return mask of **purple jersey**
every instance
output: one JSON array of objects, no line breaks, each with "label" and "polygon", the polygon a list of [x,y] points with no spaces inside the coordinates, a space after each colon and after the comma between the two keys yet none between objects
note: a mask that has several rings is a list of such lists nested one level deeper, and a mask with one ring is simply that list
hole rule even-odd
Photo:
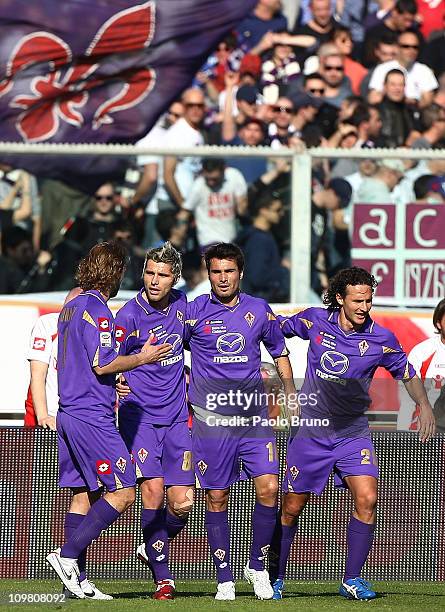
[{"label": "purple jersey", "polygon": [[369,387],[377,367],[381,366],[388,370],[395,379],[410,380],[415,374],[415,370],[408,360],[398,341],[392,332],[377,324],[369,316],[360,331],[344,332],[338,324],[339,310],[314,307],[305,310],[289,318],[279,317],[285,337],[297,337],[310,341],[307,359],[305,378],[300,392],[302,416],[329,418],[331,428],[337,435],[348,436],[368,435],[368,422],[364,413],[370,405]]},{"label": "purple jersey", "polygon": [[260,371],[261,358],[260,343],[263,342],[267,350],[274,359],[288,354],[283,334],[276,318],[265,300],[240,293],[236,306],[228,307],[223,304],[212,294],[200,296],[188,304],[185,331],[185,337],[189,344],[192,357],[192,366],[190,379],[189,400],[195,406],[225,415],[235,415],[240,414],[247,417],[263,413],[268,406]]},{"label": "purple jersey", "polygon": [[185,295],[180,291],[172,290],[168,307],[160,311],[152,308],[144,297],[143,289],[118,312],[116,318],[116,335],[121,355],[131,355],[139,352],[152,333],[154,337],[153,343],[170,343],[173,347],[171,352],[160,362],[142,365],[124,374],[132,393],[120,400],[119,419],[129,419],[159,425],[169,425],[175,421],[185,421],[188,417],[185,383],[183,351],[183,340],[186,303]]},{"label": "purple jersey", "polygon": [[57,359],[58,381],[58,388],[60,399],[60,410],[81,420],[98,425],[102,420],[114,420],[115,384],[115,374],[97,376],[93,368],[97,366],[102,367],[113,361],[117,356],[113,316],[104,299],[98,291],[92,290],[81,294],[63,307],[58,320],[58,355]]}]

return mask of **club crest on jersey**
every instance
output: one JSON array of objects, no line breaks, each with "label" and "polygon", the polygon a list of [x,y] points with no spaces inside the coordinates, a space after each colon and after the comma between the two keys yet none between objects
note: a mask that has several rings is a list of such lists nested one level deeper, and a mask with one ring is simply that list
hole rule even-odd
[{"label": "club crest on jersey", "polygon": [[215,556],[221,561],[223,561],[225,557],[226,553],[226,551],[222,549],[218,548],[214,553]]},{"label": "club crest on jersey", "polygon": [[103,331],[109,331],[110,329],[110,323],[108,318],[100,317],[98,319],[98,325],[100,330]]},{"label": "club crest on jersey", "polygon": [[178,310],[177,313],[177,318],[180,322],[182,325],[184,322],[184,316],[182,312]]},{"label": "club crest on jersey", "polygon": [[96,470],[99,475],[111,474],[112,473],[110,461],[106,460],[100,460],[96,461]]},{"label": "club crest on jersey", "polygon": [[46,346],[46,339],[44,338],[35,337],[33,343],[33,350],[35,350],[44,351]]},{"label": "club crest on jersey", "polygon": [[252,327],[253,324],[255,319],[255,315],[249,311],[244,316],[244,318],[250,327]]},{"label": "club crest on jersey", "polygon": [[162,541],[158,539],[152,545],[152,546],[157,552],[161,553],[164,547],[165,543]]},{"label": "club crest on jersey", "polygon": [[137,454],[138,454],[138,457],[141,463],[144,463],[146,459],[148,456],[148,452],[144,447],[140,448]]},{"label": "club crest on jersey", "polygon": [[197,464],[198,467],[201,474],[202,476],[205,473],[208,467],[208,465],[202,460],[200,460]]},{"label": "club crest on jersey", "polygon": [[119,458],[116,462],[116,467],[123,473],[125,473],[127,461],[123,457],[119,457]]},{"label": "club crest on jersey", "polygon": [[289,469],[289,471],[291,475],[294,481],[300,472],[300,470],[295,466],[291,466]]},{"label": "club crest on jersey", "polygon": [[121,326],[116,326],[115,331],[116,342],[121,343],[124,341],[126,333],[126,328],[125,328]]},{"label": "club crest on jersey", "polygon": [[369,345],[366,340],[364,340],[360,342],[358,346],[359,347],[360,355],[362,356],[365,354],[369,347]]}]

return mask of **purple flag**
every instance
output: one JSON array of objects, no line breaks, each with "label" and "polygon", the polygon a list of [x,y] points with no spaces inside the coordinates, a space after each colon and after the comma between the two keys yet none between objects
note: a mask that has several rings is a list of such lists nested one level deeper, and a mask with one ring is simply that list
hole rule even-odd
[{"label": "purple flag", "polygon": [[[40,0],[34,3],[27,0],[15,0],[0,5],[0,140],[7,141],[50,143],[133,143],[148,132],[156,120],[190,83],[195,73],[223,35],[236,25],[255,5],[255,0],[154,0],[146,2],[126,0]],[[66,178],[67,164],[72,168],[73,160],[78,174],[93,174],[110,171],[117,161],[110,158],[96,160],[80,158],[14,156],[14,163],[36,174]]]}]

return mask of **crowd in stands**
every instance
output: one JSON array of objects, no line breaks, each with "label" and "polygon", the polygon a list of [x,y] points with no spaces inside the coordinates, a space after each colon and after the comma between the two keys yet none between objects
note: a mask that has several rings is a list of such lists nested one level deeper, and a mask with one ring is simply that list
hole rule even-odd
[{"label": "crowd in stands", "polygon": [[[223,39],[195,76],[193,86],[185,91],[145,137],[137,143],[141,147],[192,147],[203,144],[255,147],[265,145],[274,149],[325,146],[351,149],[381,147],[445,148],[445,2],[428,3],[424,0],[371,1],[351,0],[300,0],[296,24],[289,24],[281,9],[280,0],[260,0],[251,14]],[[192,296],[208,289],[201,255],[209,243],[237,241],[246,254],[245,291],[273,302],[289,300],[290,270],[290,165],[284,158],[183,158],[172,155],[165,157],[138,155],[127,172],[125,183],[105,183],[91,196],[59,181],[30,176],[27,172],[0,165],[0,294],[70,289],[77,261],[97,242],[113,238],[124,241],[132,256],[122,288],[139,289],[144,250],[168,240],[184,254],[183,288]],[[320,296],[330,276],[350,263],[350,212],[353,202],[445,202],[445,159],[417,163],[390,159],[380,161],[343,159],[335,161],[319,160],[313,163],[312,183],[311,282],[313,291]]]}]

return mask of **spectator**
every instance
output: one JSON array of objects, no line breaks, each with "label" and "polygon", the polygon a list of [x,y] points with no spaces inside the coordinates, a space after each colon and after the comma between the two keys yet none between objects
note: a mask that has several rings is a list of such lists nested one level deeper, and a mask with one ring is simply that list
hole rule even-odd
[{"label": "spectator", "polygon": [[[200,89],[192,88],[186,90],[181,97],[184,108],[184,116],[177,120],[167,131],[165,142],[165,146],[173,148],[179,145],[191,148],[204,144],[204,140],[201,126],[205,111],[204,94]],[[173,201],[178,207],[182,207],[183,203],[189,192],[194,180],[200,172],[201,166],[201,158],[191,157],[179,158],[172,156],[167,156],[164,163],[164,181],[166,189]]]},{"label": "spectator", "polygon": [[372,176],[365,178],[362,182],[357,192],[356,201],[364,203],[389,203],[393,201],[391,193],[402,178],[405,172],[405,168],[402,162],[396,159],[383,159],[379,164],[376,173]]},{"label": "spectator", "polygon": [[335,19],[334,21],[330,0],[310,0],[309,7],[313,16],[306,25],[300,26],[298,25],[294,28],[293,33],[299,35],[309,35],[315,37],[318,44],[320,45],[328,41],[331,32],[335,24]]},{"label": "spectator", "polygon": [[413,189],[416,203],[435,204],[441,204],[445,202],[445,192],[444,177],[440,177],[432,175],[422,175],[414,181]]},{"label": "spectator", "polygon": [[378,106],[382,123],[382,127],[381,134],[386,147],[393,147],[404,146],[410,134],[414,128],[414,118],[412,109],[406,104],[405,93],[405,74],[400,70],[396,69],[392,69],[385,75],[383,90],[383,100]]},{"label": "spectator", "polygon": [[252,225],[246,228],[238,237],[236,241],[243,251],[245,258],[245,266],[242,287],[243,291],[257,297],[261,297],[268,301],[276,302],[287,301],[289,297],[289,267],[283,265],[277,244],[271,230],[273,226],[278,224],[283,213],[283,204],[272,192],[266,191],[254,203],[252,214],[253,218]]},{"label": "spectator", "polygon": [[311,228],[311,286],[313,291],[320,296],[326,287],[329,272],[331,265],[331,253],[333,242],[333,235],[332,224],[330,218],[330,213],[341,207],[345,208],[349,203],[352,191],[349,185],[343,179],[334,179],[328,183],[327,188],[321,188],[315,189],[312,195]]},{"label": "spectator", "polygon": [[[156,240],[155,229],[155,220],[159,212],[169,208],[175,208],[175,204],[172,203],[164,185],[163,157],[139,155],[137,159],[137,163],[141,171],[141,175],[134,194],[130,202],[131,207],[145,209],[145,219],[144,236],[142,244],[146,249],[150,248]],[[139,147],[163,147],[165,143],[167,130],[177,122],[184,115],[184,107],[181,101],[175,101],[161,120],[153,128],[148,134],[135,144]]]},{"label": "spectator", "polygon": [[48,289],[49,285],[49,280],[46,268],[48,261],[36,258],[32,243],[32,237],[31,233],[18,226],[12,226],[2,231],[1,242],[0,271],[0,294],[24,293],[31,292],[44,291]]},{"label": "spectator", "polygon": [[[242,125],[237,125],[235,118],[233,116],[233,88],[236,86],[237,76],[229,73],[226,75],[227,93],[225,101],[222,130],[222,139],[224,144],[239,146],[248,146],[255,147],[263,143],[266,136],[266,129],[264,123],[260,120],[254,117],[247,117]],[[238,169],[242,174],[248,185],[250,184],[266,172],[267,168],[266,160],[261,158],[235,158],[226,160],[227,165]]]},{"label": "spectator", "polygon": [[[32,215],[33,205],[34,198],[38,200],[37,186],[35,178],[24,171],[14,171],[8,166],[4,165],[0,165],[0,232],[13,225],[17,225],[30,220]],[[31,195],[31,185],[35,185],[34,197]],[[40,215],[35,214],[35,222],[40,222]],[[37,243],[36,249],[39,247]]]},{"label": "spectator", "polygon": [[369,85],[368,102],[375,104],[381,102],[383,95],[384,78],[389,71],[394,68],[400,69],[405,74],[405,97],[407,102],[411,104],[416,104],[420,109],[430,105],[433,100],[434,90],[438,89],[438,83],[431,69],[427,66],[417,61],[419,53],[420,39],[418,32],[411,30],[407,30],[399,34],[398,39],[398,50],[396,59],[380,64],[374,70]]},{"label": "spectator", "polygon": [[382,125],[382,121],[380,111],[378,106],[372,105],[368,105],[369,113],[370,114],[368,130],[368,137],[370,142],[373,146],[378,147],[384,147],[383,137],[381,135]]},{"label": "spectator", "polygon": [[444,29],[445,21],[445,12],[444,14],[442,24],[442,28],[438,36],[430,39],[426,44],[422,51],[422,59],[434,72],[437,78],[445,72],[445,27]]},{"label": "spectator", "polygon": [[421,113],[419,130],[412,132],[411,136],[407,144],[419,148],[423,145],[423,148],[429,148],[432,146],[445,139],[445,108],[433,103],[425,108],[423,108]]},{"label": "spectator", "polygon": [[188,214],[184,211],[166,210],[164,214],[158,215],[156,222],[156,229],[161,238],[160,243],[153,245],[156,247],[161,246],[167,242],[169,242],[181,253],[185,253],[188,248],[188,233],[189,229]]},{"label": "spectator", "polygon": [[339,24],[331,31],[331,40],[336,45],[344,60],[345,75],[349,78],[352,90],[354,94],[359,95],[361,83],[368,71],[362,64],[352,59],[351,56],[353,48],[353,43],[350,29],[344,26]]},{"label": "spectator", "polygon": [[280,148],[284,146],[289,146],[289,140],[295,132],[296,129],[293,123],[294,111],[294,107],[292,101],[288,98],[284,97],[280,97],[272,107],[274,119],[268,126],[268,136],[271,148]]},{"label": "spectator", "polygon": [[331,221],[333,235],[331,248],[329,250],[329,265],[328,274],[329,278],[336,274],[340,270],[352,266],[351,251],[350,228],[351,217],[350,206],[353,192],[351,185],[347,181],[342,178],[333,178],[330,182],[330,187],[336,194],[338,198],[338,206],[331,213]]},{"label": "spectator", "polygon": [[344,73],[344,57],[338,54],[320,57],[320,65],[319,72],[326,82],[326,86],[324,100],[339,109],[342,101],[348,96],[352,94],[350,82]]},{"label": "spectator", "polygon": [[368,72],[362,80],[360,87],[360,95],[366,99],[368,94],[369,87],[369,83],[372,77],[375,67],[385,62],[391,61],[395,59],[398,51],[397,38],[397,34],[394,32],[385,32],[380,39],[376,42],[376,46],[373,50],[374,58],[373,67]]},{"label": "spectator", "polygon": [[292,120],[292,125],[294,128],[294,136],[295,136],[301,139],[302,137],[305,126],[313,122],[317,115],[318,111],[322,105],[321,99],[303,92],[293,97],[294,116]]},{"label": "spectator", "polygon": [[274,45],[271,57],[262,63],[262,76],[261,78],[262,90],[266,103],[271,104],[276,104],[281,92],[285,91],[288,85],[297,78],[300,72],[300,66],[290,45],[279,42],[278,35],[275,35],[274,40],[276,41]]},{"label": "spectator", "polygon": [[120,288],[122,290],[138,290],[142,287],[141,272],[143,266],[145,254],[145,250],[136,245],[134,228],[132,223],[122,218],[115,221],[112,227],[111,240],[121,243],[126,249],[128,254],[128,260],[124,275]]},{"label": "spectator", "polygon": [[194,214],[196,225],[199,246],[203,248],[208,245],[220,242],[232,242],[236,236],[237,230],[236,222],[237,216],[244,216],[247,208],[247,185],[240,171],[234,168],[226,167],[223,159],[206,159],[203,163],[202,175],[196,179],[188,196],[182,208]]},{"label": "spectator", "polygon": [[239,60],[234,52],[237,47],[237,39],[235,33],[229,33],[218,45],[215,51],[207,60],[204,65],[196,75],[194,85],[202,87],[211,101],[217,102],[219,93],[225,88],[224,77],[227,70],[233,70],[239,67]]},{"label": "spectator", "polygon": [[376,160],[370,159],[361,159],[358,163],[358,170],[351,174],[344,177],[352,187],[353,193],[352,198],[354,202],[358,202],[358,191],[362,183],[365,178],[374,176],[377,170],[377,164]]},{"label": "spectator", "polygon": [[116,211],[117,197],[115,186],[111,183],[105,183],[96,190],[94,196],[92,210],[90,214],[87,218],[79,218],[76,222],[80,224],[77,230],[78,239],[82,246],[82,256],[89,252],[94,245],[99,243],[108,241],[111,237],[113,230],[113,223],[117,220],[118,216]]},{"label": "spectator", "polygon": [[398,34],[412,28],[414,23],[417,12],[417,7],[416,0],[397,0],[393,7],[381,22],[377,25],[369,29],[366,33],[364,43],[364,49],[363,64],[367,67],[373,67],[376,63],[376,58],[373,51],[377,46],[379,41],[385,34],[390,33]]},{"label": "spectator", "polygon": [[271,39],[274,32],[287,30],[287,20],[281,12],[281,0],[260,0],[250,15],[243,20],[237,27],[239,45],[241,46],[244,51],[248,51],[253,54],[261,54],[268,46],[268,39]]},{"label": "spectator", "polygon": [[303,90],[310,95],[316,98],[323,98],[325,94],[326,88],[326,83],[323,77],[318,73],[312,73],[304,76]]}]

